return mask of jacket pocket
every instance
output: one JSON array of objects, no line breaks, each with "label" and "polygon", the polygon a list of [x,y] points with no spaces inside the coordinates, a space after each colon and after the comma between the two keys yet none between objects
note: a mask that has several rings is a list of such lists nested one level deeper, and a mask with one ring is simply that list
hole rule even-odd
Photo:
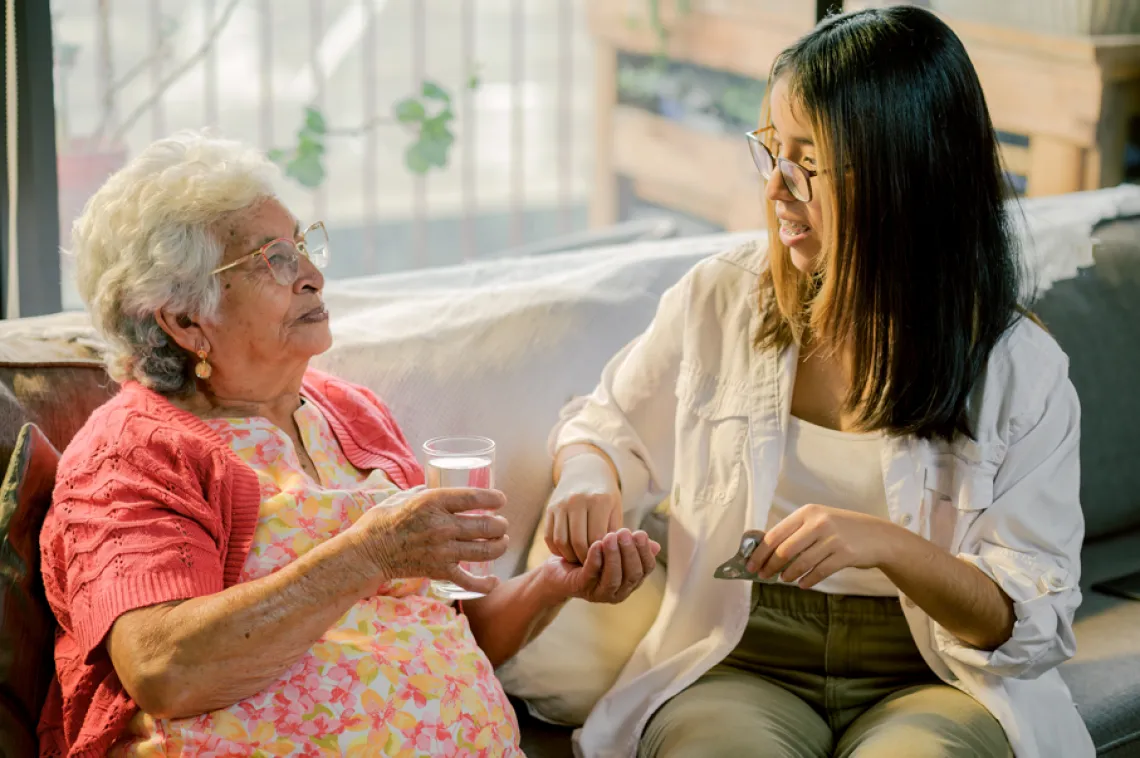
[{"label": "jacket pocket", "polygon": [[675,468],[675,481],[681,497],[689,500],[694,507],[726,504],[735,497],[740,486],[747,448],[749,399],[746,390],[722,383],[716,376],[702,371],[691,365],[683,365],[676,388],[678,403],[677,428],[677,458]]},{"label": "jacket pocket", "polygon": [[993,502],[993,486],[996,473],[1004,457],[1005,448],[1000,442],[978,443],[971,440],[963,440],[950,446],[944,451],[936,453],[932,463],[927,469],[924,496],[930,519],[930,540],[953,553],[959,552],[966,534]]}]

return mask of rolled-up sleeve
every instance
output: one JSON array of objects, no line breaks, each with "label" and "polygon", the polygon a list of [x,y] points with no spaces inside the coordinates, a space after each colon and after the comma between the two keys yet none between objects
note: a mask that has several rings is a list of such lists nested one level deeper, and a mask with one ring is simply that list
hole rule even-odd
[{"label": "rolled-up sleeve", "polygon": [[648,328],[609,361],[596,388],[590,395],[575,399],[563,409],[559,422],[550,435],[551,453],[570,444],[585,443],[594,445],[606,453],[617,468],[623,497],[623,511],[637,515],[661,501],[672,486],[677,382],[679,371],[686,305],[691,279],[687,276],[663,294],[654,319]]},{"label": "rolled-up sleeve", "polygon": [[994,500],[966,533],[959,556],[986,574],[1011,598],[1016,619],[1010,639],[995,650],[982,650],[970,646],[940,627],[935,628],[936,643],[940,652],[963,663],[1000,676],[1032,679],[1046,672],[1075,655],[1074,614],[1080,603],[1080,551],[1085,530],[1079,495],[1080,406],[1075,389],[1064,371],[1053,381],[1036,413],[1016,420],[1015,426],[1025,430],[1009,447],[994,479]]}]

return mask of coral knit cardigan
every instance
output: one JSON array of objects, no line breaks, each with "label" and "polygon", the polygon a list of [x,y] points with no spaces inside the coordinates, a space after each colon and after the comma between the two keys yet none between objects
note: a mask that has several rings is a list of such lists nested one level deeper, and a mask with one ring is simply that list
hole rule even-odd
[{"label": "coral knit cardigan", "polygon": [[[248,553],[260,507],[258,478],[203,421],[138,383],[127,382],[117,396],[95,411],[67,448],[60,461],[52,505],[41,534],[42,569],[47,597],[60,626],[55,641],[56,674],[39,725],[41,756],[103,756],[123,732],[138,709],[119,681],[103,641],[119,615],[146,606],[215,593],[235,584]],[[312,370],[305,375],[302,395],[322,410],[348,459],[360,470],[381,469],[401,488],[423,484],[423,474],[405,438],[384,404],[366,389]]]}]

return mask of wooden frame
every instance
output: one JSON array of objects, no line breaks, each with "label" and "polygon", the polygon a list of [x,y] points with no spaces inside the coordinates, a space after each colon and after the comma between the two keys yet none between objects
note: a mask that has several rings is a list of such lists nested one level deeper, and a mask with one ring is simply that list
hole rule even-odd
[{"label": "wooden frame", "polygon": [[[0,131],[3,137],[0,153],[3,175],[0,201],[0,319],[48,314],[60,311],[62,294],[55,134],[54,89],[50,8],[48,3],[14,3],[14,18],[7,18],[7,5],[0,13],[1,26],[13,23],[15,28],[14,72],[8,71],[7,34],[1,44],[5,81],[13,72],[16,94],[16,120],[5,118]],[[17,146],[16,165],[11,167],[7,144],[9,129],[15,129]],[[15,224],[16,256],[11,255],[9,231]],[[10,217],[9,199],[14,191],[17,203],[15,217]],[[4,99],[6,115],[9,93],[5,86]],[[8,181],[11,174],[17,179],[14,188]]]},{"label": "wooden frame", "polygon": [[[614,109],[612,140],[614,146],[613,173],[633,178],[636,193],[645,200],[676,209],[710,221],[727,229],[746,229],[764,226],[761,180],[750,158],[743,135],[736,139],[726,135],[710,135],[691,132],[677,123],[636,108],[619,106]],[[714,185],[708,182],[710,176],[718,178]]]},{"label": "wooden frame", "polygon": [[[590,212],[592,225],[604,225],[618,221],[617,178],[626,175],[643,199],[698,216],[733,231],[763,226],[758,184],[743,139],[699,133],[671,120],[617,103],[617,52],[666,56],[670,59],[764,80],[776,55],[812,27],[816,3],[804,1],[709,0],[681,19],[664,3],[665,43],[635,14],[640,7],[610,0],[589,0],[588,19],[596,47],[596,185]],[[1140,117],[1140,35],[1061,37],[946,18],[966,45],[984,89],[996,129],[1028,137],[1028,145],[1002,145],[1007,170],[1026,178],[1028,196],[1057,194],[1118,184],[1124,179],[1124,155],[1130,121]]]},{"label": "wooden frame", "polygon": [[665,3],[662,21],[668,33],[664,50],[660,39],[643,20],[630,15],[629,5],[611,0],[589,0],[588,19],[596,47],[596,106],[595,185],[590,208],[591,225],[602,226],[618,222],[618,176],[632,178],[635,193],[642,199],[694,215],[733,231],[765,226],[760,181],[748,155],[744,136],[710,135],[692,131],[675,122],[635,108],[619,105],[616,86],[618,50],[645,55],[665,54],[668,58],[764,80],[776,55],[814,25],[816,2],[809,0],[707,0],[708,11],[699,10],[680,19]]}]

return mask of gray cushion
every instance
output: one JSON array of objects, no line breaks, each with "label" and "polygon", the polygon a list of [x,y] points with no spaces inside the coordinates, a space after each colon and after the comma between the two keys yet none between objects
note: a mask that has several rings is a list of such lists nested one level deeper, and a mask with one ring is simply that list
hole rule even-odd
[{"label": "gray cushion", "polygon": [[1128,574],[1140,569],[1140,530],[1111,539],[1105,539],[1086,545],[1082,557],[1084,600],[1076,616],[1077,655],[1059,669],[1071,689],[1078,708],[1088,727],[1098,750],[1098,755],[1114,758],[1135,758],[1140,756],[1140,601],[1122,599],[1092,591],[1090,586],[1100,581]]},{"label": "gray cushion", "polygon": [[519,699],[510,698],[520,723],[521,735],[521,745],[524,755],[528,758],[574,758],[571,739],[572,728],[553,725],[537,720],[529,714],[526,704]]},{"label": "gray cushion", "polygon": [[1096,230],[1100,241],[1094,251],[1096,266],[1082,271],[1076,278],[1055,283],[1034,308],[1070,357],[1070,374],[1082,404],[1081,496],[1085,511],[1088,537],[1095,538],[1140,526],[1140,468],[1135,461],[1136,423],[1140,416],[1140,309],[1140,219],[1114,222]]},{"label": "gray cushion", "polygon": [[1082,616],[1077,623],[1078,655],[1061,667],[1061,674],[1069,685],[1079,710],[1089,729],[1100,755],[1125,756],[1140,756],[1140,625],[1140,601],[1118,599],[1090,591],[1086,596]]}]

